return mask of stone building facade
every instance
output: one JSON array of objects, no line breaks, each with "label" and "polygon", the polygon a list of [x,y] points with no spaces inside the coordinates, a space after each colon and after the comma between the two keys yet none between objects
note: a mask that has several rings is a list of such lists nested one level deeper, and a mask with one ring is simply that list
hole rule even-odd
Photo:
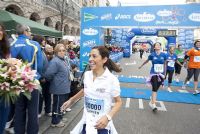
[{"label": "stone building facade", "polygon": [[[98,7],[102,1],[102,0],[0,0],[0,9],[6,10],[13,13],[23,17],[29,18],[29,19],[37,22],[56,29],[57,30],[63,31],[63,35],[78,36],[80,35],[80,11],[81,7]],[[103,3],[101,6],[106,4],[108,6],[109,1],[107,0],[103,0]]]},{"label": "stone building facade", "polygon": [[[0,0],[0,9],[6,10],[13,13],[30,19],[37,22],[56,29],[61,31],[61,13],[63,10],[63,23],[62,30],[64,34],[64,35],[79,36],[80,34],[80,10],[85,1],[80,0]],[[60,7],[62,7],[62,11]]]}]

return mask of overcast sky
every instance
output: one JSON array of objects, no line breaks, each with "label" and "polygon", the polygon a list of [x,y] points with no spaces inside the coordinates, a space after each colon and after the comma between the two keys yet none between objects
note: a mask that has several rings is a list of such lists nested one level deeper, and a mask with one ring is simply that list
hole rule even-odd
[{"label": "overcast sky", "polygon": [[[122,5],[122,6],[126,6],[139,5],[165,5],[180,4],[184,4],[186,0],[120,0],[118,1],[121,1]],[[117,6],[118,0],[114,0],[109,0],[112,7],[113,6]]]}]

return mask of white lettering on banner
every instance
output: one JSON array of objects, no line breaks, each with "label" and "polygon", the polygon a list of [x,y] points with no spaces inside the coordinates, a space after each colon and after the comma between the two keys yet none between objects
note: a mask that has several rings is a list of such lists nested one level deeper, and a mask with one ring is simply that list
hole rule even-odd
[{"label": "white lettering on banner", "polygon": [[146,13],[145,11],[143,14],[138,14],[134,15],[134,20],[140,22],[149,22],[155,20],[155,15]]},{"label": "white lettering on banner", "polygon": [[117,14],[117,16],[115,16],[115,20],[122,19],[120,20],[124,20],[131,19],[131,15],[125,14]]},{"label": "white lettering on banner", "polygon": [[112,14],[110,13],[106,14],[105,14],[101,16],[101,20],[111,20],[112,18]]},{"label": "white lettering on banner", "polygon": [[172,11],[164,9],[165,10],[159,10],[157,13],[158,16],[167,17],[167,16],[171,16],[172,15]]},{"label": "white lettering on banner", "polygon": [[154,71],[157,73],[163,73],[164,71],[164,65],[162,64],[154,64]]},{"label": "white lettering on banner", "polygon": [[96,41],[94,40],[89,40],[84,42],[83,43],[83,47],[92,47],[96,46]]},{"label": "white lettering on banner", "polygon": [[93,36],[93,35],[97,35],[98,34],[98,30],[91,28],[87,28],[89,29],[83,29],[82,33],[86,35]]},{"label": "white lettering on banner", "polygon": [[200,13],[193,13],[191,14],[190,14],[188,18],[192,21],[195,21],[200,22]]},{"label": "white lettering on banner", "polygon": [[141,99],[139,99],[139,109],[144,109],[143,100]]},{"label": "white lettering on banner", "polygon": [[200,56],[194,56],[194,62],[200,62]]},{"label": "white lettering on banner", "polygon": [[146,29],[141,29],[141,32],[145,34],[145,33],[149,33],[154,34],[158,31],[156,29],[148,28],[144,28]]},{"label": "white lettering on banner", "polygon": [[82,57],[85,57],[90,55],[88,54],[90,53],[86,52],[84,53],[83,53]]},{"label": "white lettering on banner", "polygon": [[173,21],[156,21],[156,24],[171,24],[172,25],[179,24],[179,21],[177,20]]},{"label": "white lettering on banner", "polygon": [[125,106],[126,108],[130,107],[130,98],[127,98],[126,101],[126,105]]}]

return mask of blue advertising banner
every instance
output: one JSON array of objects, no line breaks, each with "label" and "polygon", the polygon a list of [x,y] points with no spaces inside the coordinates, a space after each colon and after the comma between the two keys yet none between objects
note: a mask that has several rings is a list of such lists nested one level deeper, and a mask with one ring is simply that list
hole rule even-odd
[{"label": "blue advertising banner", "polygon": [[81,15],[82,20],[81,25],[84,26],[137,26],[156,26],[154,27],[163,26],[186,26],[190,27],[199,26],[200,24],[200,4],[186,4],[184,5],[165,5],[151,6],[119,7],[97,7],[83,8],[82,11],[82,17]]},{"label": "blue advertising banner", "polygon": [[[80,49],[81,47],[80,54],[80,70],[83,70],[85,65],[88,63],[89,53],[94,46],[103,44],[103,40],[104,36],[103,25],[108,27],[113,26],[120,26],[141,27],[146,28],[150,27],[157,28],[166,28],[170,27],[170,28],[174,27],[175,28],[179,27],[188,28],[196,28],[200,26],[200,4],[186,4],[184,5],[169,5],[147,6],[121,7],[94,7],[82,8],[81,13],[81,34]],[[121,30],[122,33],[116,33],[116,39],[111,41],[111,43],[118,42],[124,43],[125,51],[127,53],[127,57],[130,50],[130,45],[126,38],[127,37],[133,37],[135,33],[131,32],[125,35]],[[185,39],[178,38],[182,41],[187,44],[192,44],[192,35],[190,31],[188,33],[184,32],[183,34],[188,35],[184,37],[180,36]],[[171,43],[175,42],[175,37],[169,37],[168,41]],[[149,32],[144,30],[143,32]],[[154,32],[156,31],[149,31]],[[121,34],[123,35],[117,35]]]}]

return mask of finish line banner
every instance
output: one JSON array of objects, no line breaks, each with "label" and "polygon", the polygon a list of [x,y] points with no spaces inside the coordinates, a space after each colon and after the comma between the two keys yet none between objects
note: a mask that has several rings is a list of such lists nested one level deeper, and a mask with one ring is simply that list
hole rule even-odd
[{"label": "finish line banner", "polygon": [[[83,71],[84,67],[88,63],[89,55],[92,47],[99,45],[104,45],[104,33],[105,27],[110,27],[115,26],[120,27],[126,26],[142,28],[149,27],[161,28],[168,27],[173,28],[171,27],[180,28],[196,28],[200,27],[200,4],[186,4],[184,5],[179,5],[145,6],[121,7],[94,7],[82,8],[81,13],[81,29],[80,52],[80,70]],[[128,57],[130,54],[130,43],[126,47]]]},{"label": "finish line banner", "polygon": [[148,6],[144,6],[122,7],[98,7],[82,8],[81,20],[82,18],[81,25],[84,26],[96,26],[94,27],[101,26],[157,26],[178,26],[191,27],[195,27],[200,26],[200,4],[186,4],[184,5],[170,5]]}]

